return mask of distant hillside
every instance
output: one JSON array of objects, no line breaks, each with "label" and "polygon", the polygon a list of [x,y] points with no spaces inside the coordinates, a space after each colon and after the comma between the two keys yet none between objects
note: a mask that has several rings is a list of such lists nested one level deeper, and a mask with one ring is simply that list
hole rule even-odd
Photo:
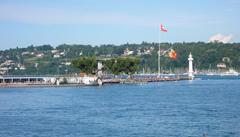
[{"label": "distant hillside", "polygon": [[[8,74],[29,75],[40,74],[44,75],[49,74],[67,74],[78,73],[79,71],[71,66],[71,61],[82,56],[95,56],[99,58],[110,58],[118,56],[140,56],[141,60],[141,64],[139,72],[157,72],[157,59],[158,43],[151,43],[143,42],[140,44],[135,44],[111,45],[103,45],[94,47],[90,45],[68,45],[66,44],[60,45],[54,48],[50,45],[32,46],[25,48],[18,48],[0,51],[0,74]],[[198,70],[205,69],[227,69],[230,67],[240,70],[240,44],[238,43],[229,44],[217,43],[210,43],[198,42],[196,43],[161,43],[161,53],[170,48],[172,48],[177,52],[178,56],[176,60],[172,60],[168,57],[164,56],[161,59],[161,64],[163,72],[167,73],[171,70],[172,71],[180,71],[186,69],[188,65],[187,59],[190,52],[191,52],[194,58],[194,65]]]}]

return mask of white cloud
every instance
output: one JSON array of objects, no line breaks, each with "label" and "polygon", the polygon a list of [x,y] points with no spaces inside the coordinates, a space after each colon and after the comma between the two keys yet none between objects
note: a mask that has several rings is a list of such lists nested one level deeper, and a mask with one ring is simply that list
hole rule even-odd
[{"label": "white cloud", "polygon": [[232,40],[233,36],[232,34],[228,35],[224,35],[220,33],[217,34],[210,37],[209,42],[217,42],[228,43]]}]

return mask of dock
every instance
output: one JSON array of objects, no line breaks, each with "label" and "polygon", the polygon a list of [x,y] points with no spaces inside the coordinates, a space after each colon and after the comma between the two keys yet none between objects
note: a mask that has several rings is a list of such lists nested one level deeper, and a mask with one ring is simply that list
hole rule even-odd
[{"label": "dock", "polygon": [[179,78],[142,78],[126,79],[103,79],[103,83],[106,84],[116,84],[123,83],[121,84],[128,83],[143,83],[158,82],[163,82],[172,81],[176,81],[189,80],[189,78],[187,77],[183,77]]},{"label": "dock", "polygon": [[[94,86],[98,85],[96,81],[89,84],[85,84],[83,80],[87,77],[70,76],[1,76],[0,79],[0,88],[13,87],[68,87],[89,86]],[[157,77],[156,75],[152,76],[146,76],[134,75],[134,76],[130,78],[125,76],[126,77],[104,77],[100,80],[102,80],[102,84],[119,84],[140,83],[161,82],[174,81],[189,80],[189,78],[185,76],[179,76],[169,77],[165,76],[161,77]],[[95,77],[88,77],[89,78],[93,78],[97,80],[97,78]],[[63,81],[65,82],[60,82]]]}]

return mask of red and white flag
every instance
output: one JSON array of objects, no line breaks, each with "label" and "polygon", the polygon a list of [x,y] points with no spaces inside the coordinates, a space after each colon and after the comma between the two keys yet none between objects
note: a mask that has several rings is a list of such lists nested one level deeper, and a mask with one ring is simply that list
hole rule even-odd
[{"label": "red and white flag", "polygon": [[163,32],[168,32],[168,31],[161,23],[160,25],[160,30]]}]

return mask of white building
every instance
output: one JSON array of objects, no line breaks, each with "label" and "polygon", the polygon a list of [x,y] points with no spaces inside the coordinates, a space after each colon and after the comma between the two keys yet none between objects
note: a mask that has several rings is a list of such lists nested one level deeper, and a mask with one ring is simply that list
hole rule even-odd
[{"label": "white building", "polygon": [[71,62],[62,62],[61,64],[63,65],[70,66],[71,64]]},{"label": "white building", "polygon": [[44,54],[42,53],[40,53],[35,56],[40,58],[44,56]]},{"label": "white building", "polygon": [[51,53],[54,54],[60,52],[57,50],[51,50]]},{"label": "white building", "polygon": [[151,55],[151,50],[149,49],[144,49],[144,54],[147,55]]},{"label": "white building", "polygon": [[143,54],[140,48],[138,49],[137,50],[137,55],[142,56],[140,55],[144,55]]},{"label": "white building", "polygon": [[217,66],[217,68],[220,68],[225,69],[226,68],[226,64],[224,63],[218,63]]},{"label": "white building", "polygon": [[124,50],[124,54],[122,55],[127,56],[134,54],[133,53],[133,51],[132,51],[127,48]]},{"label": "white building", "polygon": [[53,54],[53,58],[60,58],[60,55],[59,54],[55,54],[54,56]]},{"label": "white building", "polygon": [[65,52],[61,52],[60,54],[61,56],[65,56]]},{"label": "white building", "polygon": [[18,68],[21,70],[26,70],[26,67],[22,65]]},{"label": "white building", "polygon": [[27,52],[22,52],[21,54],[22,56],[26,55],[30,55],[30,52],[26,51]]}]

